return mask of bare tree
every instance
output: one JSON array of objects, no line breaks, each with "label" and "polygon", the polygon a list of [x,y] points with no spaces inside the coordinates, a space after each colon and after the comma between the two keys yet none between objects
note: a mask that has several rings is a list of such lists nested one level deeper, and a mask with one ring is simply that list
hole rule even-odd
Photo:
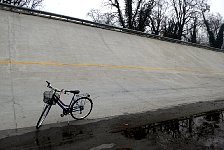
[{"label": "bare tree", "polygon": [[197,32],[198,34],[197,29],[198,31],[197,27],[198,23],[198,19],[196,16],[192,21],[192,23],[188,26],[190,26],[189,29],[187,25],[187,35],[185,35],[189,37],[186,37],[188,42],[195,43],[197,43]]},{"label": "bare tree", "polygon": [[174,19],[172,18],[166,17],[164,23],[163,21],[162,30],[163,36],[166,37],[177,39],[178,39],[177,34],[178,36],[178,26]]},{"label": "bare tree", "polygon": [[207,39],[208,38],[206,32],[204,28],[204,23],[201,11],[204,10],[210,10],[210,6],[208,4],[207,0],[195,0],[195,5],[191,15],[191,19],[189,21],[186,25],[186,32],[183,36],[187,42],[197,43],[208,44]]},{"label": "bare tree", "polygon": [[214,17],[213,18],[205,15],[205,12],[211,8],[208,4],[208,0],[107,0],[106,3],[110,11],[106,10],[106,13],[102,13],[98,10],[93,10],[88,14],[95,22],[119,26],[125,28],[136,30],[144,32],[150,32],[150,33],[163,36],[186,41],[194,43],[201,43],[206,44],[210,43],[210,45],[214,47],[221,48],[223,41],[223,32],[224,28],[223,21]]},{"label": "bare tree", "polygon": [[41,6],[41,5],[44,0],[0,0],[0,4],[1,3],[17,6],[20,7],[24,7],[32,9],[34,9]]},{"label": "bare tree", "polygon": [[185,28],[186,32],[183,36],[186,41],[193,43],[201,43],[201,41],[204,45],[204,40],[200,39],[205,35],[206,37],[206,31],[204,29],[204,23],[202,17],[200,13],[195,12],[193,15],[191,21],[190,19],[188,23],[187,23]]},{"label": "bare tree", "polygon": [[157,35],[159,35],[162,29],[161,30],[162,26],[162,23],[165,19],[167,11],[169,5],[167,4],[169,3],[165,1],[167,0],[156,0],[155,3],[154,7],[153,7],[151,15],[149,16],[150,22],[151,33]]},{"label": "bare tree", "polygon": [[111,12],[101,13],[100,10],[96,9],[91,9],[93,10],[90,10],[87,14],[94,22],[103,24],[112,25],[116,25],[116,15]]},{"label": "bare tree", "polygon": [[201,13],[201,9],[210,6],[207,4],[207,0],[172,0],[170,3],[170,13],[168,13],[164,22],[162,25],[163,35],[164,36],[180,40],[189,41],[189,42],[198,43],[199,41],[198,36],[199,38],[201,32],[200,31],[202,28],[202,23],[203,21]]},{"label": "bare tree", "polygon": [[112,9],[115,10],[116,17],[118,18],[118,21],[121,27],[122,26],[124,28],[132,29],[145,32],[147,26],[148,26],[149,21],[149,17],[154,4],[154,0],[125,0],[121,1],[117,0],[108,0],[108,1],[107,5],[111,6]]},{"label": "bare tree", "polygon": [[202,11],[202,15],[203,15],[204,22],[208,35],[209,39],[209,43],[211,47],[213,47],[221,49],[223,44],[224,28],[224,23],[222,22],[224,22],[220,14],[216,15],[212,15],[208,16],[208,19],[206,19],[205,15],[205,11]]},{"label": "bare tree", "polygon": [[172,0],[171,5],[173,9],[173,14],[174,18],[173,20],[175,23],[177,32],[176,30],[176,34],[177,34],[175,37],[180,40],[182,40],[181,39],[183,35],[185,25],[187,24],[192,17],[193,11],[194,13],[194,8],[196,5],[196,0]]}]

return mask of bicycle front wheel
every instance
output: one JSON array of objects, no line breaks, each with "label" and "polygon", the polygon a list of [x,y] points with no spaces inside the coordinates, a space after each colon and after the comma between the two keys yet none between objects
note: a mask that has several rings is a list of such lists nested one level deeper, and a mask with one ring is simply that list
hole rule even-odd
[{"label": "bicycle front wheel", "polygon": [[87,97],[82,97],[78,99],[74,102],[73,103],[71,106],[71,111],[70,113],[73,118],[79,120],[86,118],[91,112],[93,105],[93,103],[91,99]]},{"label": "bicycle front wheel", "polygon": [[44,108],[42,113],[37,123],[36,128],[37,129],[39,129],[45,119],[48,114],[50,110],[52,105],[50,105],[46,104],[45,108]]}]

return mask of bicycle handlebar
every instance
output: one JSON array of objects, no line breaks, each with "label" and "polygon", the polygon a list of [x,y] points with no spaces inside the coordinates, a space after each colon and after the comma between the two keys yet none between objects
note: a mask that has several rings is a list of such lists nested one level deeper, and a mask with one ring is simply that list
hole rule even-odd
[{"label": "bicycle handlebar", "polygon": [[55,88],[52,87],[50,82],[48,81],[46,81],[48,85],[46,86],[49,88],[57,92],[61,92],[62,91]]},{"label": "bicycle handlebar", "polygon": [[60,92],[64,94],[68,93],[69,91],[69,93],[78,94],[79,92],[79,90],[74,91],[72,90],[63,90],[65,89],[60,90],[56,88],[54,88],[52,87],[50,82],[49,81],[45,81],[47,82],[47,87],[55,91],[56,92]]}]

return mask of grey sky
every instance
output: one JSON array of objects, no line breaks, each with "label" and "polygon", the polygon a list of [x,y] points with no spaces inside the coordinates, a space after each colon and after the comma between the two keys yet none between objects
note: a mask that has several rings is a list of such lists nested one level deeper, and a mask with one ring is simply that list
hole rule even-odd
[{"label": "grey sky", "polygon": [[[87,18],[86,14],[93,8],[102,8],[102,0],[45,0],[43,6],[43,10],[46,11],[59,14],[70,16],[83,19],[87,19]],[[211,11],[214,12],[219,12],[224,18],[224,0],[211,0]]]},{"label": "grey sky", "polygon": [[44,0],[43,9],[45,11],[51,12],[54,13],[61,14],[78,18],[85,19],[87,18],[87,13],[93,8],[100,8],[102,3],[102,0]]}]

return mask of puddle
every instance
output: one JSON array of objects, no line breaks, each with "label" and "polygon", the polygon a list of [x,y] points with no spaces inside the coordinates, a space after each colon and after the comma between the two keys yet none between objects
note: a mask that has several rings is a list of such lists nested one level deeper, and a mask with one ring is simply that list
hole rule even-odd
[{"label": "puddle", "polygon": [[113,143],[109,144],[102,144],[96,147],[91,148],[90,150],[101,150],[110,149],[114,147],[116,145]]},{"label": "puddle", "polygon": [[[54,127],[24,134],[0,139],[0,149],[53,149],[63,147],[63,150],[67,145],[67,150],[72,148],[68,146],[75,146],[75,149],[97,149],[95,150],[106,149],[126,150],[135,149],[183,149],[223,149],[224,145],[224,110],[213,111],[205,113],[167,121],[148,124],[143,126],[132,128],[128,128],[128,124],[126,124],[127,128],[123,129],[121,133],[112,133],[108,131],[112,130],[107,126],[112,126],[118,120],[108,120],[91,124],[58,127]],[[122,147],[130,147],[128,148],[120,148]],[[139,145],[139,148],[135,147]]]},{"label": "puddle", "polygon": [[212,111],[214,112],[209,112],[201,114],[173,120],[162,122],[150,124],[144,126],[133,128],[123,130],[122,133],[125,137],[130,138],[136,140],[148,140],[152,141],[157,145],[164,149],[177,149],[175,148],[182,149],[202,149],[206,148],[217,149],[224,147],[224,134],[223,111]]},{"label": "puddle", "polygon": [[87,139],[91,137],[92,131],[88,130],[85,130],[85,132],[81,130],[77,130],[77,129],[71,126],[72,127],[62,128],[57,128],[49,129],[53,131],[41,132],[40,133],[36,132],[35,139],[36,146],[40,148],[50,149],[58,146],[66,144],[70,144],[74,142],[75,141],[81,141],[85,139]]}]

